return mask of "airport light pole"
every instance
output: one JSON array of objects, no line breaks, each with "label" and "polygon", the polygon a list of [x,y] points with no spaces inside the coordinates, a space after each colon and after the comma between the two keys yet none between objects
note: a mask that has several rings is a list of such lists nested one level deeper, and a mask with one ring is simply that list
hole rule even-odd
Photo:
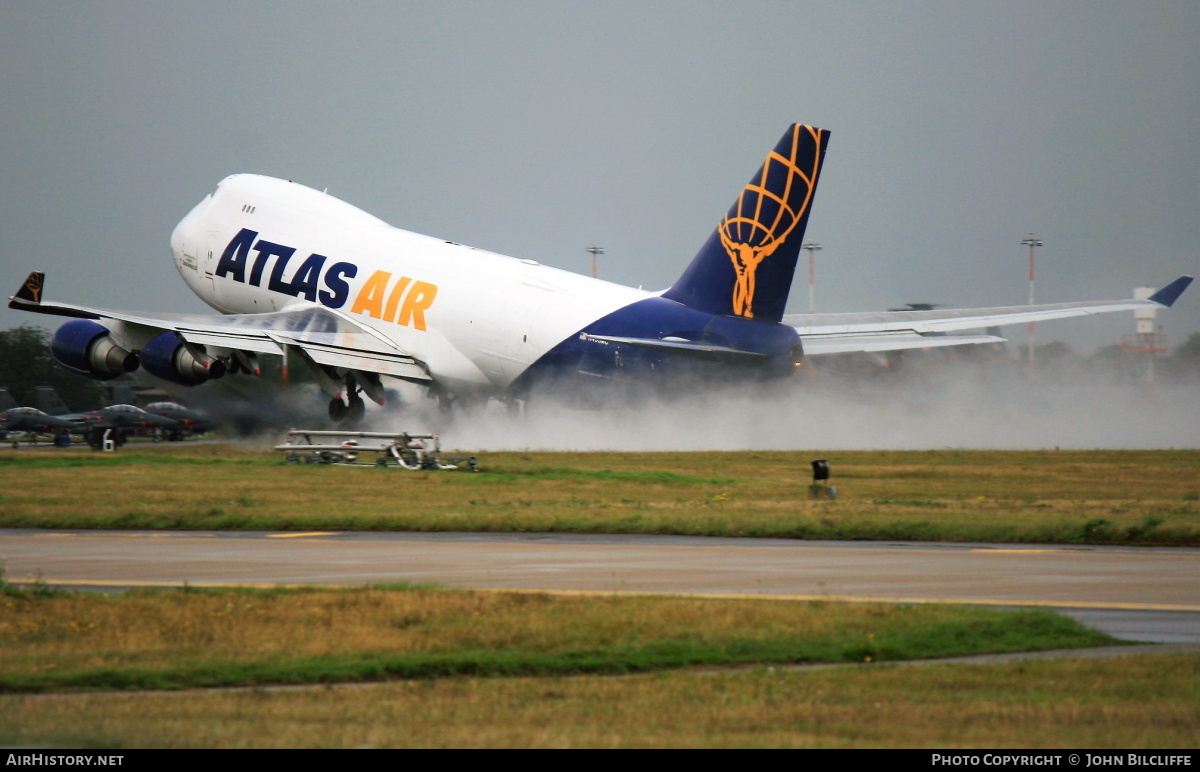
[{"label": "airport light pole", "polygon": [[815,314],[815,283],[814,252],[822,249],[820,244],[808,238],[801,247],[808,252],[809,278],[809,314]]},{"label": "airport light pole", "polygon": [[605,249],[596,245],[593,245],[584,250],[592,255],[591,261],[592,273],[592,278],[598,278],[597,256],[605,253]]},{"label": "airport light pole", "polygon": [[[1019,243],[1029,247],[1029,291],[1028,304],[1033,305],[1035,301],[1035,248],[1043,246],[1044,242],[1037,238],[1031,233]],[[1035,323],[1031,321],[1028,325],[1028,356],[1031,366],[1035,361]]]}]

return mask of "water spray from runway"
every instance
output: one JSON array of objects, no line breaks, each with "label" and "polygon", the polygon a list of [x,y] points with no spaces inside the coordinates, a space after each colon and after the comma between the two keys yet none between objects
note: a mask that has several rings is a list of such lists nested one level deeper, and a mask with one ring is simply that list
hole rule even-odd
[{"label": "water spray from runway", "polygon": [[1184,385],[1149,387],[1134,382],[1118,383],[1080,371],[1027,372],[1011,367],[1001,369],[956,364],[913,373],[850,377],[819,373],[814,379],[771,388],[726,389],[681,399],[647,399],[597,410],[576,409],[547,400],[531,402],[522,415],[512,415],[496,402],[485,410],[439,415],[430,402],[371,422],[378,429],[441,432],[444,447],[476,450],[628,450],[632,451],[801,449],[818,451],[844,449],[915,449],[1190,448],[1200,446],[1200,388]]}]

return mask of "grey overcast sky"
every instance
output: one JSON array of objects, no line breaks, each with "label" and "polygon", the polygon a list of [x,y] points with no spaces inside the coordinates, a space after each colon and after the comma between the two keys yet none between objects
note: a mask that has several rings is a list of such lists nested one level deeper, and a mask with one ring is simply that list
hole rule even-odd
[{"label": "grey overcast sky", "polygon": [[[876,2],[535,2],[54,2],[5,0],[0,7],[0,258],[9,295],[32,268],[47,272],[47,297],[115,308],[205,311],[178,278],[168,258],[168,237],[175,223],[226,174],[249,171],[288,178],[332,193],[400,227],[580,272],[589,271],[588,244],[603,245],[602,278],[658,290],[673,282],[789,123],[801,120],[833,131],[808,235],[818,241],[818,310],[877,310],[913,301],[964,307],[1024,303],[1028,288],[1023,236],[1038,235],[1038,301],[1126,298],[1137,285],[1158,285],[1200,268],[1200,6],[1196,1]],[[1057,322],[1039,326],[1039,341],[1062,338],[1084,353],[1133,328],[1123,313],[1118,319]],[[1200,288],[1163,318],[1173,346],[1200,328]],[[3,309],[0,327],[54,321]],[[808,293],[800,270],[789,310],[805,311]]]}]

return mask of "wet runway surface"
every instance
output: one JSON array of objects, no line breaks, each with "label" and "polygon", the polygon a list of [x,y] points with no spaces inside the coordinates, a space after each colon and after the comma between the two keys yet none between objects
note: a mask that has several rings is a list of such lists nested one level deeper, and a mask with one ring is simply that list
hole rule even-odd
[{"label": "wet runway surface", "polygon": [[95,589],[144,585],[275,584],[348,585],[407,582],[459,587],[567,591],[676,593],[815,599],[850,602],[961,603],[1055,608],[1123,639],[1160,642],[1200,642],[1200,550],[1167,548],[809,541],[628,535],[221,532],[105,532],[0,529],[0,560],[10,581],[35,580]]}]

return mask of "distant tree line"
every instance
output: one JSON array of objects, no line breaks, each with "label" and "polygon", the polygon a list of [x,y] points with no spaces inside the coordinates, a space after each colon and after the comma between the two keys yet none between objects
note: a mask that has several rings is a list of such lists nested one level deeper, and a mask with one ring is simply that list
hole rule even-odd
[{"label": "distant tree line", "polygon": [[52,386],[72,410],[86,410],[104,406],[107,396],[107,389],[104,383],[77,375],[57,364],[50,352],[50,333],[42,328],[24,325],[0,332],[0,387],[6,387],[18,405],[37,407],[36,389],[40,386]]},{"label": "distant tree line", "polygon": [[1055,342],[1037,347],[1037,360],[1040,369],[1052,371],[1056,369],[1076,373],[1082,372],[1094,378],[1103,378],[1113,382],[1133,382],[1145,377],[1147,358],[1153,359],[1155,379],[1167,384],[1200,382],[1200,333],[1192,333],[1185,341],[1168,354],[1149,354],[1126,351],[1120,344],[1105,345],[1086,357],[1074,353],[1065,343]]},{"label": "distant tree line", "polygon": [[1190,334],[1185,342],[1177,347],[1170,358],[1166,369],[1171,376],[1192,381],[1200,381],[1200,332]]}]

